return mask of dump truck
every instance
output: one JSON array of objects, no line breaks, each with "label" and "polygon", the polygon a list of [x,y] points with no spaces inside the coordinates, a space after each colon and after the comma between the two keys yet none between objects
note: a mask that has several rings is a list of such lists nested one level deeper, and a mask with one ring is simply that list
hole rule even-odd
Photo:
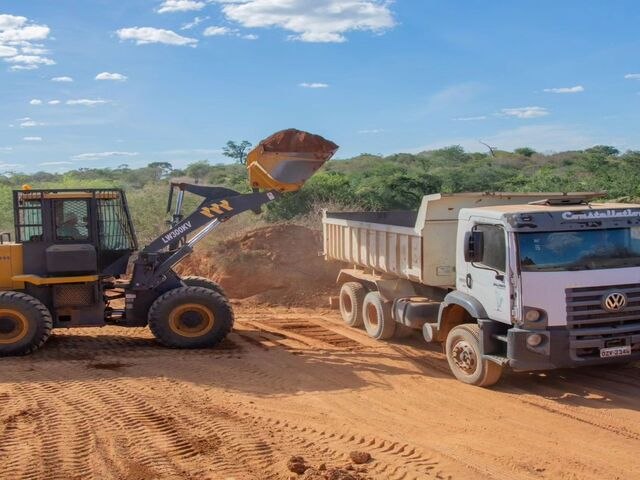
[{"label": "dump truck", "polygon": [[380,340],[419,329],[427,342],[441,343],[452,373],[462,382],[485,387],[497,382],[505,369],[531,371],[635,361],[640,359],[640,204],[596,203],[602,192],[583,193],[485,193],[437,194],[425,196],[418,211],[378,212],[324,212],[323,225],[325,258],[345,263],[339,275],[339,309],[346,325],[365,328],[370,336]]},{"label": "dump truck", "polygon": [[[179,276],[173,268],[192,252],[195,245],[214,229],[236,215],[249,211],[259,213],[262,206],[300,188],[333,155],[339,146],[319,136],[293,129],[278,132],[262,141],[246,158],[251,193],[241,193],[227,188],[171,182],[167,212],[171,214],[167,230],[143,248],[139,248],[125,193],[119,189],[36,189],[26,186],[13,192],[15,242],[7,232],[0,235],[0,356],[26,354],[42,346],[55,328],[96,327],[112,324],[122,326],[148,326],[161,344],[177,348],[200,348],[216,346],[233,328],[234,314],[221,286],[208,278]],[[187,216],[182,212],[186,193],[201,198],[199,206]]]}]

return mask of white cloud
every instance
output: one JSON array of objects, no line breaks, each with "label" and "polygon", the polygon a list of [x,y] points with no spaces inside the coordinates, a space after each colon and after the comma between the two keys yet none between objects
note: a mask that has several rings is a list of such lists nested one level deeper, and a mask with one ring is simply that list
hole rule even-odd
[{"label": "white cloud", "polygon": [[206,36],[233,36],[247,40],[256,40],[259,38],[258,35],[252,34],[242,34],[239,30],[223,26],[211,26],[207,27],[203,33]]},{"label": "white cloud", "polygon": [[117,35],[122,40],[130,40],[135,41],[137,45],[157,43],[180,46],[191,46],[195,47],[198,43],[197,39],[182,36],[170,30],[160,29],[149,27],[134,27],[117,30]]},{"label": "white cloud", "polygon": [[29,142],[40,142],[42,141],[42,137],[34,136],[26,136],[28,137],[23,137],[23,140]]},{"label": "white cloud", "polygon": [[0,43],[14,43],[46,40],[51,30],[46,25],[30,24],[26,17],[22,17],[4,14],[0,16]]},{"label": "white cloud", "polygon": [[164,0],[158,9],[158,13],[171,13],[175,12],[196,11],[203,9],[206,5],[205,1],[195,0]]},{"label": "white cloud", "polygon": [[3,169],[21,167],[23,167],[24,166],[20,164],[10,163],[0,163],[0,168]]},{"label": "white cloud", "polygon": [[54,82],[69,83],[74,81],[72,77],[66,76],[62,76],[58,77],[54,77],[50,80]]},{"label": "white cloud", "polygon": [[36,55],[21,55],[5,58],[6,62],[18,64],[10,68],[16,70],[29,70],[38,68],[41,65],[47,65],[45,66],[55,65],[56,62],[49,58]]},{"label": "white cloud", "polygon": [[580,93],[585,91],[584,87],[580,85],[576,85],[578,86],[568,87],[550,88],[546,88],[542,91],[549,93],[563,94],[567,94]]},{"label": "white cloud", "polygon": [[52,100],[47,103],[50,105],[57,105],[61,103],[61,101],[59,100]]},{"label": "white cloud", "polygon": [[98,74],[95,78],[95,80],[106,81],[125,81],[129,78],[128,77],[122,74],[118,73],[115,73],[103,72]]},{"label": "white cloud", "polygon": [[382,133],[386,130],[382,129],[362,129],[364,130],[360,130],[356,133],[361,134],[375,134]]},{"label": "white cloud", "polygon": [[76,99],[74,100],[69,100],[65,103],[68,105],[73,105],[92,106],[104,104],[108,103],[110,102],[106,100],[96,99]]},{"label": "white cloud", "polygon": [[488,118],[485,114],[480,116],[460,117],[455,118],[452,120],[457,121],[480,121],[485,120]]},{"label": "white cloud", "polygon": [[627,74],[623,77],[626,79],[636,80],[640,80],[640,73],[630,73],[632,74]]},{"label": "white cloud", "polygon": [[188,30],[193,28],[197,26],[203,22],[209,19],[210,17],[206,16],[208,17],[196,17],[190,22],[182,25],[181,30]]},{"label": "white cloud", "polygon": [[529,107],[509,108],[505,108],[501,110],[502,115],[507,116],[515,117],[521,119],[528,119],[546,116],[550,113],[546,108],[542,107],[534,106]]},{"label": "white cloud", "polygon": [[37,164],[40,166],[53,166],[68,165],[72,165],[73,163],[74,162],[64,161],[53,161],[49,162],[44,162]]},{"label": "white cloud", "polygon": [[45,124],[37,122],[31,119],[25,119],[25,120],[21,122],[19,126],[22,128],[29,128],[33,127],[42,126]]},{"label": "white cloud", "polygon": [[21,48],[21,50],[23,54],[34,55],[46,55],[50,53],[51,52],[47,49],[37,45],[36,46],[26,45]]},{"label": "white cloud", "polygon": [[34,42],[46,40],[51,32],[48,26],[36,24],[32,22],[26,17],[3,14],[0,17],[0,56],[7,62],[13,64],[10,69],[14,71],[23,70],[33,70],[45,65],[54,65],[55,63],[52,59],[45,57],[49,52],[44,45]]},{"label": "white cloud", "polygon": [[130,157],[140,155],[136,152],[108,151],[110,152],[85,153],[73,156],[73,158],[77,160],[93,160],[106,158],[117,157]]},{"label": "white cloud", "polygon": [[293,33],[289,38],[307,42],[346,42],[346,33],[352,31],[369,31],[380,33],[395,26],[396,23],[390,8],[391,2],[387,0],[289,0],[285,1],[279,0],[215,0],[223,4],[222,10],[228,19],[248,28],[259,28],[278,27]]},{"label": "white cloud", "polygon": [[310,83],[304,82],[299,84],[299,86],[304,88],[319,89],[329,88],[329,84],[325,83],[316,82]]},{"label": "white cloud", "polygon": [[4,153],[9,152],[13,150],[13,147],[0,147],[0,153]]},{"label": "white cloud", "polygon": [[33,99],[29,102],[31,106],[32,105],[41,105],[43,103],[42,100],[38,99]]},{"label": "white cloud", "polygon": [[220,36],[229,35],[236,32],[238,30],[231,29],[227,27],[221,26],[210,26],[205,29],[203,33],[206,36]]},{"label": "white cloud", "polygon": [[12,57],[18,54],[18,50],[14,47],[3,45],[0,44],[0,57]]}]

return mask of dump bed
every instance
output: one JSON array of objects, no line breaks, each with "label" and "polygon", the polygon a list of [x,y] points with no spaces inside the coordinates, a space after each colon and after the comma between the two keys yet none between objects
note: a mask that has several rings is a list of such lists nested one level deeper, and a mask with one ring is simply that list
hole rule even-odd
[{"label": "dump bed", "polygon": [[353,265],[432,286],[446,287],[455,285],[455,274],[458,212],[462,208],[484,207],[488,206],[522,204],[543,199],[564,196],[560,193],[462,193],[458,194],[437,194],[425,196],[418,211],[380,212],[325,212],[323,218],[324,252],[327,259],[338,260]]}]

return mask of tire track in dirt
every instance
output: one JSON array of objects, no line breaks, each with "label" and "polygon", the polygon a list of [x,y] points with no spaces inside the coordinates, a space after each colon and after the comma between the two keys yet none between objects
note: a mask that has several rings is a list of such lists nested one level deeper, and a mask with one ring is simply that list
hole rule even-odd
[{"label": "tire track in dirt", "polygon": [[[427,477],[444,478],[451,478],[442,471],[437,469],[439,464],[435,457],[423,455],[420,450],[405,443],[369,436],[358,435],[347,432],[337,432],[325,429],[319,429],[307,424],[300,425],[296,423],[267,416],[253,416],[245,411],[244,415],[250,417],[255,425],[270,425],[277,432],[292,437],[294,445],[300,445],[303,449],[312,446],[319,449],[322,455],[330,454],[332,458],[345,463],[349,462],[348,452],[355,450],[361,450],[368,451],[373,457],[372,462],[366,465],[370,471],[390,480],[419,479]],[[303,455],[309,455],[305,450]]]}]

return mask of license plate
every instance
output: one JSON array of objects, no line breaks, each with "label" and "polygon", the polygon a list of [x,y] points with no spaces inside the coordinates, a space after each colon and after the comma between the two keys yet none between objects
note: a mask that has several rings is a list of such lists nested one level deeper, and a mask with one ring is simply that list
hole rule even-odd
[{"label": "license plate", "polygon": [[603,358],[617,357],[622,356],[631,355],[632,351],[631,350],[631,346],[621,346],[619,347],[613,347],[600,349],[600,357]]}]

